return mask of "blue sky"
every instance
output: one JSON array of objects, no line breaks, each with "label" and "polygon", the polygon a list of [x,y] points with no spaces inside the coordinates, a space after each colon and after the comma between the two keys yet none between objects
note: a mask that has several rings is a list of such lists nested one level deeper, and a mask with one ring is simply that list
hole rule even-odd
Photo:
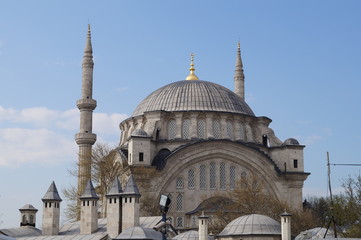
[{"label": "blue sky", "polygon": [[[304,196],[326,195],[326,151],[330,151],[331,163],[361,163],[358,150],[361,145],[361,118],[359,93],[361,89],[361,1],[353,1],[265,1],[110,1],[24,1],[1,0],[0,14],[0,202],[1,228],[18,226],[20,220],[18,209],[29,202],[39,209],[37,224],[41,226],[41,199],[53,179],[60,190],[76,182],[66,172],[74,166],[77,155],[77,147],[73,138],[79,127],[79,114],[74,103],[80,98],[81,80],[81,64],[88,22],[91,23],[95,65],[94,74],[94,97],[98,102],[94,117],[94,131],[98,136],[99,141],[114,145],[118,144],[120,133],[118,126],[120,121],[131,114],[139,102],[154,90],[169,83],[184,79],[188,74],[190,52],[195,53],[196,74],[202,79],[220,84],[233,90],[233,79],[237,41],[241,42],[242,56],[246,79],[246,100],[257,116],[266,116],[272,119],[271,127],[282,141],[290,137],[296,138],[306,146],[304,153],[306,171],[312,172],[304,186]],[[360,167],[332,167],[332,179],[335,191],[340,191],[340,179],[359,173]]]}]

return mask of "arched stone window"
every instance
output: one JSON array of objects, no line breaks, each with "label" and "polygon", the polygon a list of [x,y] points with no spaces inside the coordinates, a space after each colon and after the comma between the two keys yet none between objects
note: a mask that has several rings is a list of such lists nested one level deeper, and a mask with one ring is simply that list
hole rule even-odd
[{"label": "arched stone window", "polygon": [[220,189],[225,190],[226,188],[226,170],[225,163],[223,162],[221,163],[220,164]]},{"label": "arched stone window", "polygon": [[200,174],[199,172],[200,180],[200,189],[206,189],[206,169],[205,165],[201,165],[200,168]]},{"label": "arched stone window", "polygon": [[184,185],[184,182],[182,178],[180,177],[179,176],[176,180],[176,188],[179,189],[183,189]]},{"label": "arched stone window", "polygon": [[197,225],[196,217],[194,216],[192,216],[192,218],[191,223],[192,227],[196,227]]},{"label": "arched stone window", "polygon": [[218,139],[221,138],[220,122],[220,120],[218,119],[213,119],[212,123],[213,133],[214,138]]},{"label": "arched stone window", "polygon": [[236,168],[234,166],[230,166],[230,189],[233,190],[235,189],[236,177]]},{"label": "arched stone window", "polygon": [[183,196],[182,194],[178,194],[176,200],[176,211],[182,211],[183,209]]},{"label": "arched stone window", "polygon": [[183,221],[183,217],[177,217],[177,221],[176,226],[179,227],[183,227],[184,226]]},{"label": "arched stone window", "polygon": [[197,134],[198,138],[205,138],[206,134],[206,122],[204,118],[200,118],[199,120],[198,118],[197,127]]},{"label": "arched stone window", "polygon": [[240,135],[239,136],[241,140],[245,140],[245,128],[243,123],[241,122],[240,121],[239,126],[240,130],[239,128],[239,133]]},{"label": "arched stone window", "polygon": [[29,223],[32,224],[34,223],[34,216],[32,215],[30,215],[30,219]]},{"label": "arched stone window", "polygon": [[194,169],[190,169],[189,171],[188,169],[188,188],[190,189],[194,189],[195,187],[195,173]]},{"label": "arched stone window", "polygon": [[232,139],[233,139],[233,122],[231,120],[227,120],[226,122],[226,126],[227,138]]},{"label": "arched stone window", "polygon": [[190,128],[191,122],[189,118],[185,118],[184,120],[183,118],[182,129],[182,138],[185,139],[190,139]]},{"label": "arched stone window", "polygon": [[22,222],[23,224],[27,223],[26,218],[26,216],[24,214],[22,217]]},{"label": "arched stone window", "polygon": [[210,188],[212,189],[216,189],[216,166],[215,162],[211,162],[210,165],[210,170],[209,172],[210,176],[209,174],[210,180],[209,178],[210,184]]},{"label": "arched stone window", "polygon": [[176,120],[174,119],[170,119],[168,122],[168,139],[174,139],[176,136]]}]

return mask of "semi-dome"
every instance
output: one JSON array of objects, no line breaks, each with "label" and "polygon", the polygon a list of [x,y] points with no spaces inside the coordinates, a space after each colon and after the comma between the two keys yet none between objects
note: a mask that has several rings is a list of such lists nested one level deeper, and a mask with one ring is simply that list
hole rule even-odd
[{"label": "semi-dome", "polygon": [[297,139],[293,138],[289,138],[285,140],[283,144],[284,145],[300,145]]},{"label": "semi-dome", "polygon": [[229,223],[219,235],[221,236],[248,235],[281,235],[281,228],[280,223],[271,218],[267,216],[255,214],[248,215],[242,216],[236,219]]},{"label": "semi-dome", "polygon": [[174,112],[181,111],[213,111],[237,113],[254,116],[253,112],[246,102],[244,101],[232,91],[218,84],[202,80],[188,81],[185,80],[172,83],[160,88],[152,93],[139,104],[131,116],[143,115],[144,112],[155,111],[170,111]]}]

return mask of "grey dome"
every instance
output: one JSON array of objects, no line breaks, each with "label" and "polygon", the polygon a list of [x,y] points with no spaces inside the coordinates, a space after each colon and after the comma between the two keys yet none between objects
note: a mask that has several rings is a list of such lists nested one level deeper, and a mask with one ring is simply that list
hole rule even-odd
[{"label": "grey dome", "polygon": [[136,129],[132,132],[131,136],[142,137],[148,137],[147,133],[143,130],[141,129]]},{"label": "grey dome", "polygon": [[238,113],[254,116],[253,112],[246,102],[244,101],[232,91],[220,85],[206,81],[197,80],[189,81],[184,80],[172,83],[160,88],[152,93],[139,104],[131,116],[143,115],[144,112],[153,111],[157,111],[161,110],[166,111],[214,111]]},{"label": "grey dome", "polygon": [[33,205],[29,204],[25,204],[24,206],[19,209],[20,210],[27,210],[34,211],[38,211],[38,209],[36,209]]},{"label": "grey dome", "polygon": [[299,140],[297,140],[294,138],[289,138],[285,140],[283,144],[284,145],[300,145],[298,141]]},{"label": "grey dome", "polygon": [[245,235],[281,235],[281,228],[280,223],[271,218],[267,216],[256,214],[253,214],[244,216],[238,218],[229,223],[219,235],[222,236]]},{"label": "grey dome", "polygon": [[199,239],[199,235],[198,231],[190,230],[192,231],[187,231],[175,236],[175,237],[172,238],[172,240],[197,240]]}]

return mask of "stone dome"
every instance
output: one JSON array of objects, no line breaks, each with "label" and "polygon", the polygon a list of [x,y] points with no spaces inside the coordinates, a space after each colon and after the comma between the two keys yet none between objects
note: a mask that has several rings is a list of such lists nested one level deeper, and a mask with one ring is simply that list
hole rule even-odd
[{"label": "stone dome", "polygon": [[254,116],[253,112],[246,102],[244,101],[232,91],[220,85],[211,82],[199,80],[191,81],[184,80],[169,84],[155,91],[145,98],[137,107],[131,116],[143,115],[144,112],[155,111],[171,111],[175,112],[180,111],[210,111],[227,112],[244,114]]},{"label": "stone dome", "polygon": [[141,129],[136,129],[132,132],[131,136],[140,137],[148,137],[147,133],[143,130]]},{"label": "stone dome", "polygon": [[285,140],[283,144],[284,145],[300,145],[297,139],[293,138],[289,138]]},{"label": "stone dome", "polygon": [[238,218],[229,223],[219,235],[222,236],[247,235],[281,235],[281,226],[278,222],[271,218],[267,216],[256,214],[252,214],[250,215],[246,215]]}]

